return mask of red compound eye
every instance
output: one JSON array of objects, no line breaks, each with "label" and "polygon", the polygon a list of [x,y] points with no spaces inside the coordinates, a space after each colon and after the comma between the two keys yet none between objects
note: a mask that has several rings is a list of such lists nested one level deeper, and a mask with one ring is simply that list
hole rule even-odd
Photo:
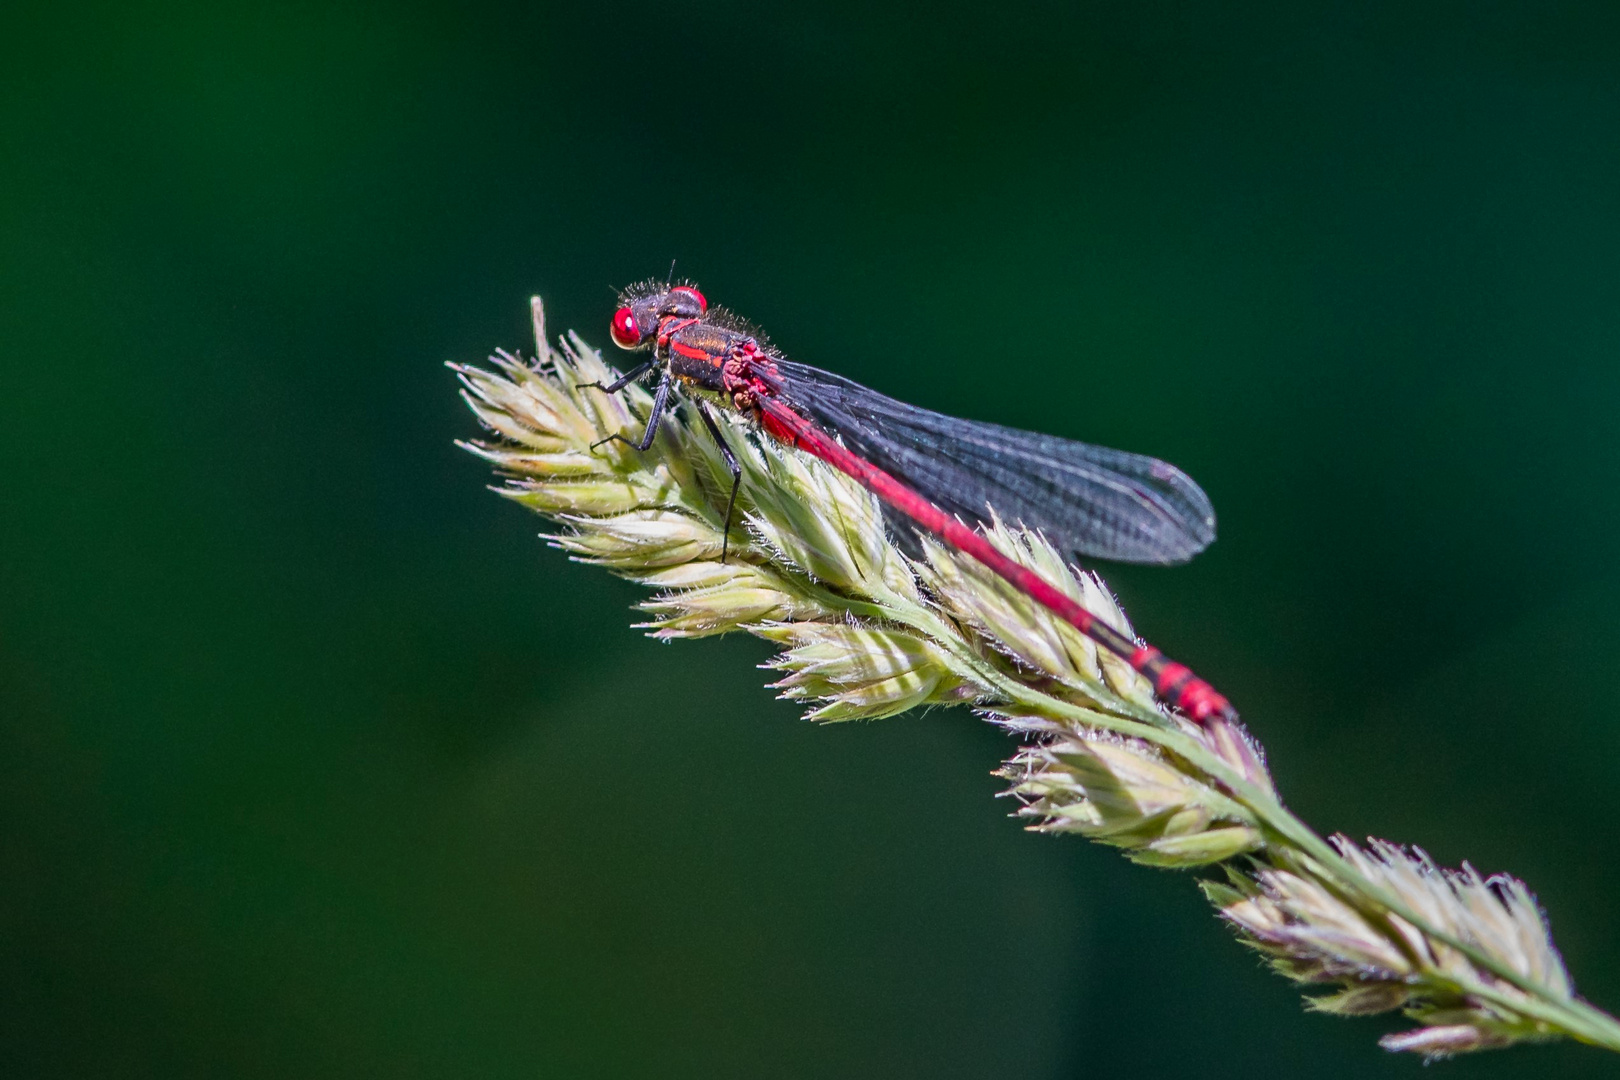
[{"label": "red compound eye", "polygon": [[632,349],[640,344],[642,335],[633,313],[629,307],[622,307],[614,313],[610,328],[612,338],[621,348]]},{"label": "red compound eye", "polygon": [[707,308],[707,300],[699,290],[694,287],[686,286],[678,286],[670,289],[671,294],[679,293],[689,295],[695,300],[698,305],[700,312],[706,312]]}]

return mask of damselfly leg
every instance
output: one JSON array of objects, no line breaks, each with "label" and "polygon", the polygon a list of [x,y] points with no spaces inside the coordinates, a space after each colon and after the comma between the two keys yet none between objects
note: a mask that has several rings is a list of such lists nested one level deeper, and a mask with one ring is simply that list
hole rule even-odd
[{"label": "damselfly leg", "polygon": [[732,478],[732,483],[723,524],[723,542],[721,563],[725,564],[729,548],[729,531],[742,476],[742,469],[734,453],[726,442],[718,425],[703,399],[693,399],[700,416],[715,442]]},{"label": "damselfly leg", "polygon": [[575,385],[575,389],[594,388],[610,394],[618,392],[641,377],[657,363],[658,359],[654,357],[635,367],[610,384],[605,385],[599,382],[579,383]]},{"label": "damselfly leg", "polygon": [[672,375],[667,370],[660,380],[652,407],[647,420],[642,440],[638,443],[632,441],[617,433],[608,436],[590,445],[591,450],[610,441],[622,441],[639,452],[644,452],[652,445],[665,412],[667,408],[674,380]]}]

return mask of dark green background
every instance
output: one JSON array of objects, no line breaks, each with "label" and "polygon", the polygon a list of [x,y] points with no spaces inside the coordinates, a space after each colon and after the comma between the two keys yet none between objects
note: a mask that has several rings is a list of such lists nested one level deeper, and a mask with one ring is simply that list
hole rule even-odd
[{"label": "dark green background", "polygon": [[[7,5],[0,43],[0,1075],[24,1077],[1395,1076],[1419,1067],[1373,1045],[1397,1021],[1312,1017],[1208,916],[1189,877],[1133,867],[1108,850],[1021,833],[989,772],[1013,744],[960,710],[819,730],[762,688],[765,647],[744,639],[656,646],[628,628],[637,591],[542,547],[537,520],[485,492],[486,470],[450,443],[475,431],[442,364],[526,343],[528,295],[604,345],[613,285],[678,268],[770,329],[791,354],[932,407],[1162,455],[1198,476],[1221,511],[1221,542],[1187,569],[1108,571],[1142,630],[1230,693],[1268,747],[1284,794],[1318,828],[1390,837],[1526,878],[1544,902],[1580,988],[1600,1005],[1620,1006],[1620,721],[1620,541],[1620,8],[1613,4],[972,3],[781,8],[629,2],[610,5]],[[1447,1076],[1616,1075],[1613,1058],[1567,1045],[1449,1064]]]}]

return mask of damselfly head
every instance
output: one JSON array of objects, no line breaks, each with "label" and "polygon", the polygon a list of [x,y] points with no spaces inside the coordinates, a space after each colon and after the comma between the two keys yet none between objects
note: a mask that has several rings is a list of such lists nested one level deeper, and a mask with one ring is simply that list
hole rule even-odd
[{"label": "damselfly head", "polygon": [[628,288],[621,296],[621,307],[615,312],[610,325],[610,333],[615,343],[625,349],[636,349],[645,345],[656,335],[663,320],[668,317],[699,319],[707,310],[707,300],[696,287],[689,285],[670,285],[665,283],[645,282]]}]

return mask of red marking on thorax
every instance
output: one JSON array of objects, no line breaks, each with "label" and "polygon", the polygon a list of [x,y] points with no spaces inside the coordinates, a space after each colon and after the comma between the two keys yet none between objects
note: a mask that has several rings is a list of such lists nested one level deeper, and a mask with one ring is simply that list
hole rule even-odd
[{"label": "red marking on thorax", "polygon": [[669,346],[673,352],[689,359],[706,360],[718,367],[721,361],[718,357],[701,348],[678,342],[672,342]]},{"label": "red marking on thorax", "polygon": [[657,336],[657,346],[666,348],[670,343],[671,336],[681,330],[696,324],[701,320],[694,318],[682,319],[676,316],[666,316],[661,320]]}]

